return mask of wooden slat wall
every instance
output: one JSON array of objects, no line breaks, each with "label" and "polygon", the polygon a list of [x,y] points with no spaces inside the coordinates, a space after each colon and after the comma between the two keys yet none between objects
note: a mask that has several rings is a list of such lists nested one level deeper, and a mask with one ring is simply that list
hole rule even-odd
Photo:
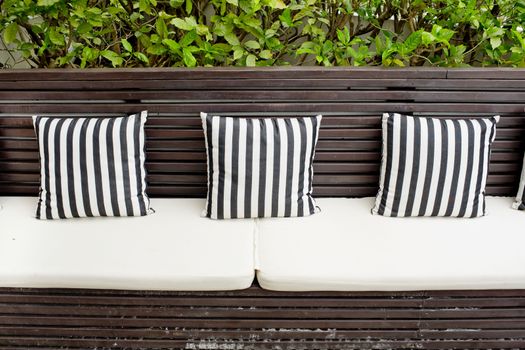
[{"label": "wooden slat wall", "polygon": [[149,191],[152,196],[203,197],[206,189],[206,159],[203,135],[199,117],[201,111],[246,117],[311,115],[320,113],[324,115],[315,163],[314,194],[318,196],[373,196],[377,191],[381,142],[380,117],[384,111],[443,117],[471,117],[501,114],[488,183],[488,194],[511,195],[515,192],[521,164],[525,123],[525,70],[493,69],[406,69],[388,70],[376,68],[307,68],[288,67],[265,69],[132,69],[0,71],[0,195],[37,195],[39,176],[38,153],[30,118],[34,114],[83,116],[120,115],[146,109],[151,112],[147,127],[147,160]]},{"label": "wooden slat wall", "polygon": [[[333,68],[225,69],[59,70],[0,71],[0,195],[36,195],[39,169],[37,148],[30,120],[32,114],[79,116],[121,115],[148,109],[151,116],[147,125],[147,148],[150,194],[154,196],[204,197],[206,176],[204,145],[199,116],[200,111],[240,116],[282,116],[324,114],[324,118],[315,163],[315,195],[320,196],[373,196],[377,190],[381,146],[380,119],[384,111],[453,118],[502,115],[493,152],[488,183],[488,194],[513,195],[516,189],[522,160],[525,123],[525,70],[493,69],[404,69],[400,70]],[[525,290],[455,291],[391,293],[359,292],[287,293],[266,291],[255,285],[248,290],[229,292],[162,292],[91,290],[0,289],[0,349],[253,349],[525,349]]]},{"label": "wooden slat wall", "polygon": [[525,348],[525,291],[486,291],[363,293],[324,292],[320,293],[289,293],[264,291],[255,286],[246,291],[196,293],[111,291],[10,289],[0,290],[0,349],[50,348],[115,348],[138,349],[150,348],[215,349],[516,349]]}]

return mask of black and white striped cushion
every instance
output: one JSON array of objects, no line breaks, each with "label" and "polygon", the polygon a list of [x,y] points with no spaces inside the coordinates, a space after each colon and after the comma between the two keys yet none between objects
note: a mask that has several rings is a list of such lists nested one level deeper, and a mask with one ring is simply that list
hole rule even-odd
[{"label": "black and white striped cushion", "polygon": [[36,217],[40,219],[51,219],[100,216],[146,216],[150,210],[150,202],[146,194],[144,138],[144,126],[148,113],[144,111],[139,115],[133,115],[126,117],[104,118],[84,118],[32,117],[39,144],[41,166],[41,188]]},{"label": "black and white striped cushion", "polygon": [[513,208],[520,210],[525,210],[525,156],[524,156],[522,172],[521,173],[521,177],[519,186],[515,201],[513,205]]},{"label": "black and white striped cushion", "polygon": [[259,119],[212,116],[202,113],[202,117],[208,153],[208,197],[205,215],[213,219],[304,216],[315,214],[317,207],[312,196],[313,160],[322,116],[298,118],[263,118]]},{"label": "black and white striped cushion", "polygon": [[406,116],[398,114],[384,114],[382,121],[383,135],[383,148],[380,187],[372,213],[386,216],[432,216],[477,217],[485,215],[485,190],[490,154],[490,146],[494,139],[499,116],[481,119],[442,119]]}]

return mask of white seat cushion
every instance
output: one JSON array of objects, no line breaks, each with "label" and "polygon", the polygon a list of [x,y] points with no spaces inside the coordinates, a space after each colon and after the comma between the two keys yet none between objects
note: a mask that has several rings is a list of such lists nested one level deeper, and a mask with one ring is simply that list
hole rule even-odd
[{"label": "white seat cushion", "polygon": [[500,289],[525,288],[525,236],[523,232],[524,214],[511,209],[512,198],[487,197],[487,217],[472,219],[442,218],[392,218],[370,215],[373,198],[351,199],[319,199],[318,204],[322,209],[321,213],[306,218],[272,219],[259,220],[257,241],[258,267],[257,277],[261,286],[266,289],[288,291],[392,291],[462,289]]},{"label": "white seat cushion", "polygon": [[0,197],[3,209],[0,213],[0,287],[98,288],[115,289],[180,290],[230,290],[248,288],[254,279],[254,255],[253,251],[255,224],[253,220],[214,221],[199,216],[206,203],[200,199],[152,199],[152,206],[157,213],[143,217],[71,219],[48,221],[34,219],[37,198],[20,198]]}]

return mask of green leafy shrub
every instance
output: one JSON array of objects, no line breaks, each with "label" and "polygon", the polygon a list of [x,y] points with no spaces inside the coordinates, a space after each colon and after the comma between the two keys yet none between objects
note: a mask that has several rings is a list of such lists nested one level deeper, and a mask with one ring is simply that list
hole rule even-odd
[{"label": "green leafy shrub", "polygon": [[449,66],[525,66],[525,0],[340,0],[293,0],[138,0],[111,0],[107,1],[87,0],[4,0],[1,5],[0,23],[3,29],[3,41],[10,55],[4,65],[13,66],[20,58],[34,67],[63,67],[208,66],[225,66],[318,65]]}]

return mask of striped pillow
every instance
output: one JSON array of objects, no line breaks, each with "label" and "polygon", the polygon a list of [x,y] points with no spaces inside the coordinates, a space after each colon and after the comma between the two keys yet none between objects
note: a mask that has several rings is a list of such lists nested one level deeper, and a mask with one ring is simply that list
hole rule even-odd
[{"label": "striped pillow", "polygon": [[521,177],[518,191],[515,201],[512,208],[520,210],[525,210],[525,158],[524,156],[523,168],[521,173]]},{"label": "striped pillow", "polygon": [[208,156],[208,188],[206,216],[215,219],[241,218],[307,216],[316,213],[317,207],[312,196],[313,160],[322,116],[299,118],[269,118],[257,119],[213,116],[201,113],[205,133]]},{"label": "striped pillow", "polygon": [[32,117],[39,145],[41,168],[41,185],[36,217],[40,219],[50,219],[103,216],[142,216],[150,213],[150,202],[145,192],[146,188],[145,176],[144,127],[148,113],[144,111],[139,115],[133,115],[126,117],[104,118],[80,118]]},{"label": "striped pillow", "polygon": [[488,171],[491,144],[494,140],[499,116],[483,119],[441,119],[405,116],[397,114],[384,114],[382,121],[383,135],[383,150],[380,187],[372,213],[381,215],[403,217],[410,216],[432,216],[477,217],[485,215],[485,188]]}]

